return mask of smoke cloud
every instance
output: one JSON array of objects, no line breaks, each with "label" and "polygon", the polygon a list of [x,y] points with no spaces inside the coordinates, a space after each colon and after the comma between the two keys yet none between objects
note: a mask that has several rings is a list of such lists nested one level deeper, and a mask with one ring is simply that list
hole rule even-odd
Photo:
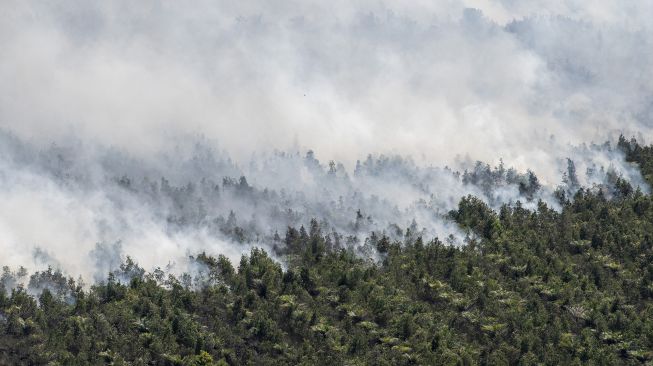
[{"label": "smoke cloud", "polygon": [[[400,4],[379,1],[345,2],[198,1],[190,5],[179,3],[108,1],[100,3],[7,0],[0,3],[0,202],[0,247],[3,265],[52,266],[93,279],[129,254],[146,267],[184,267],[183,258],[203,250],[236,258],[254,245],[273,248],[275,230],[283,236],[286,225],[307,225],[311,217],[328,222],[328,229],[347,237],[376,231],[391,234],[393,225],[405,229],[411,227],[461,244],[467,236],[444,218],[463,195],[476,194],[493,207],[519,200],[533,208],[539,199],[555,207],[553,192],[569,169],[567,157],[573,157],[579,185],[603,185],[607,172],[615,172],[647,191],[639,173],[611,148],[590,144],[613,140],[621,133],[650,141],[653,116],[653,5],[636,1],[487,1],[457,0]],[[538,176],[542,189],[529,188],[528,169]],[[478,159],[502,169],[475,164]],[[236,227],[254,235],[244,238]]]}]

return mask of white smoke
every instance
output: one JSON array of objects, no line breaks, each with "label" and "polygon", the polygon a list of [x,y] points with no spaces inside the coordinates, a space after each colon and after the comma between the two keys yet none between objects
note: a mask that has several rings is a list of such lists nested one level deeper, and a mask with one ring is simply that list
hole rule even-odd
[{"label": "white smoke", "polygon": [[[650,142],[653,111],[653,49],[652,4],[633,1],[501,1],[387,2],[243,1],[200,1],[192,4],[113,0],[97,3],[68,0],[56,2],[5,0],[0,5],[0,124],[4,135],[0,149],[0,245],[2,264],[39,266],[53,264],[89,279],[95,274],[92,253],[97,243],[121,243],[121,256],[130,255],[146,267],[163,266],[200,251],[227,252],[234,258],[249,249],[211,231],[217,224],[197,223],[190,229],[171,228],[170,219],[200,216],[176,207],[173,199],[153,203],[143,188],[165,176],[175,188],[209,179],[221,184],[223,178],[245,176],[256,190],[272,189],[278,196],[261,201],[267,212],[249,201],[224,195],[221,205],[206,209],[214,220],[236,211],[239,225],[255,228],[267,235],[287,224],[304,224],[312,216],[327,217],[334,229],[355,233],[351,226],[359,209],[374,222],[358,222],[368,230],[386,231],[392,222],[407,228],[413,219],[430,234],[465,236],[441,217],[467,193],[480,196],[493,207],[524,198],[516,185],[505,182],[489,191],[477,185],[464,185],[453,171],[435,167],[448,166],[472,171],[476,160],[513,167],[522,174],[531,168],[545,187],[527,205],[534,207],[538,198],[555,207],[553,193],[567,167],[566,157],[574,158],[580,185],[600,185],[610,169],[646,190],[637,169],[625,163],[619,152],[580,144],[613,140],[620,132]],[[354,175],[356,163],[370,154],[391,157],[377,172]],[[321,161],[318,172],[306,162],[305,151],[312,148]],[[124,176],[133,179],[137,194],[112,183]],[[335,178],[325,184],[330,159],[343,164],[335,167]],[[205,201],[189,205],[198,209],[214,196],[207,192],[191,196]],[[293,209],[282,221],[276,209]],[[394,156],[412,157],[393,166]],[[272,245],[261,238],[255,245]]]}]

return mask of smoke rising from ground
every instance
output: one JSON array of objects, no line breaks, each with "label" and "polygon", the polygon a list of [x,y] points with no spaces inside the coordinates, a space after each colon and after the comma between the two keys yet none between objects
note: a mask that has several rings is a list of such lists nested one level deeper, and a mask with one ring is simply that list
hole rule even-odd
[{"label": "smoke rising from ground", "polygon": [[302,153],[294,151],[257,155],[240,167],[226,153],[215,149],[216,144],[203,139],[188,140],[143,160],[123,151],[70,138],[67,146],[53,145],[45,148],[22,140],[7,132],[0,132],[2,155],[0,162],[0,197],[4,204],[0,212],[2,265],[23,265],[33,270],[51,267],[88,279],[102,280],[108,272],[117,270],[128,255],[148,271],[157,268],[177,274],[194,268],[189,256],[204,252],[213,255],[224,254],[234,262],[256,245],[274,254],[282,254],[287,227],[311,229],[313,218],[335,246],[347,249],[375,260],[379,255],[366,240],[369,235],[387,236],[394,240],[412,240],[419,236],[434,237],[452,245],[462,245],[474,235],[461,230],[448,216],[449,211],[456,208],[460,199],[468,195],[477,196],[497,210],[504,204],[520,204],[529,209],[537,209],[541,201],[555,209],[559,208],[560,193],[570,198],[582,186],[603,191],[608,198],[618,193],[616,178],[623,178],[648,193],[648,189],[637,169],[624,163],[621,153],[607,145],[577,146],[573,160],[560,160],[560,179],[555,186],[543,185],[532,171],[519,171],[501,164],[495,167],[480,162],[458,161],[454,169],[419,165],[410,158],[393,155],[370,156],[357,162],[353,171],[334,161],[321,162],[313,151]]},{"label": "smoke rising from ground", "polygon": [[[100,4],[73,1],[47,2],[9,0],[0,3],[0,126],[3,130],[0,165],[0,246],[5,264],[51,264],[92,279],[95,253],[131,255],[146,266],[162,266],[208,247],[230,252],[233,259],[248,248],[234,245],[234,227],[247,227],[262,236],[241,241],[271,247],[270,234],[290,224],[307,224],[311,217],[328,220],[332,229],[347,234],[386,230],[394,223],[406,229],[414,218],[421,229],[460,241],[465,235],[441,217],[467,193],[480,196],[494,207],[519,199],[534,208],[539,198],[555,207],[554,190],[569,169],[566,157],[573,157],[579,185],[603,185],[610,170],[647,190],[638,172],[611,149],[581,144],[613,139],[620,133],[650,141],[653,112],[653,29],[649,24],[653,6],[642,2],[604,1],[593,5],[577,1],[460,1],[395,3],[243,2],[202,1],[195,4],[111,1]],[[543,188],[534,193],[528,191],[527,169],[533,170]],[[474,163],[479,160],[498,166],[502,157],[506,171],[494,172]],[[477,173],[481,177],[456,175],[466,170]],[[227,224],[232,210],[238,224]],[[240,175],[247,177],[247,185],[240,185]],[[305,152],[315,150],[315,162]],[[265,196],[266,187],[278,196]],[[192,193],[181,189],[192,183]],[[368,153],[375,157],[365,166]]]}]

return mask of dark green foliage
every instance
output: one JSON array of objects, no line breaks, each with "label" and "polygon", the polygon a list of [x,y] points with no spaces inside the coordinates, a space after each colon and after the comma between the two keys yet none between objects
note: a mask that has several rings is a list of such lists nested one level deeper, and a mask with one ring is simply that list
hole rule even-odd
[{"label": "dark green foliage", "polygon": [[653,184],[653,145],[644,146],[639,144],[633,137],[629,142],[622,134],[619,138],[617,146],[625,155],[626,161],[637,164],[642,174],[649,184]]},{"label": "dark green foliage", "polygon": [[[284,238],[275,239],[286,268],[257,248],[235,265],[223,256],[214,258],[202,253],[193,258],[198,271],[179,278],[165,277],[159,270],[147,274],[129,259],[103,282],[84,290],[75,282],[52,270],[31,275],[28,288],[0,292],[0,364],[231,365],[340,365],[482,364],[486,365],[639,364],[653,361],[653,198],[617,180],[618,193],[609,201],[602,193],[581,189],[557,212],[540,203],[536,211],[505,205],[497,213],[475,197],[465,197],[449,216],[471,234],[469,244],[459,248],[417,237],[398,242],[376,233],[365,240],[381,259],[374,264],[335,244],[314,219],[307,228],[289,228]],[[618,146],[647,173],[653,159],[649,149],[621,140]],[[6,270],[2,277],[2,286],[13,287],[12,279],[20,276]],[[235,189],[250,189],[246,181],[231,182]],[[522,187],[525,191],[540,184],[534,178]]]}]

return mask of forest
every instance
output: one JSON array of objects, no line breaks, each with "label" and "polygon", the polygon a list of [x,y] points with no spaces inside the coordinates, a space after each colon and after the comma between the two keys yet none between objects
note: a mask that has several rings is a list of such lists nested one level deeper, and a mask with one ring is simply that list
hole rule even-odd
[{"label": "forest", "polygon": [[653,365],[653,21],[653,1],[503,0],[393,1],[242,0],[168,1],[0,0],[0,366],[7,365],[344,365]]},{"label": "forest", "polygon": [[[653,362],[653,197],[618,176],[601,186],[569,188],[559,187],[553,194],[559,207],[555,209],[541,199],[528,203],[540,185],[532,173],[513,179],[520,184],[523,200],[492,207],[487,200],[468,194],[444,215],[467,234],[462,246],[410,227],[390,233],[380,229],[358,239],[340,235],[317,217],[267,238],[273,243],[268,249],[254,247],[238,261],[201,252],[190,255],[188,271],[176,276],[160,268],[148,271],[128,256],[93,283],[70,277],[55,267],[30,273],[24,268],[3,268],[0,284],[0,363],[16,365],[81,365],[85,364],[148,365],[475,365],[645,364]],[[649,184],[653,182],[653,148],[621,137],[616,147],[630,164],[636,165]],[[251,241],[256,229],[237,226],[233,217],[221,224],[225,231],[242,241]],[[225,179],[224,184],[248,189],[245,177],[240,183]],[[469,185],[475,178],[471,171],[461,174]],[[187,220],[179,215],[170,225],[179,225]],[[121,177],[116,184],[129,185],[129,177]],[[565,181],[574,181],[573,172],[568,172]]]}]

